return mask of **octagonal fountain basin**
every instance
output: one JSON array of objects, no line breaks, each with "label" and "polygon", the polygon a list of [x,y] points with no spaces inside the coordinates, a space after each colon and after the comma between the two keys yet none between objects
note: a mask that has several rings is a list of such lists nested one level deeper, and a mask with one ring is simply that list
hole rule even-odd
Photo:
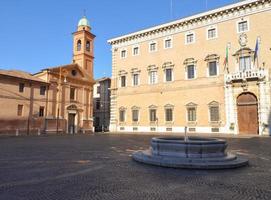
[{"label": "octagonal fountain basin", "polygon": [[132,158],[137,161],[148,164],[161,166],[166,167],[180,168],[201,169],[218,169],[235,168],[248,165],[248,160],[243,157],[237,156],[226,151],[227,145],[227,141],[220,139],[210,138],[190,137],[186,140],[182,137],[165,137],[161,138],[152,138],[151,143],[150,149],[142,151],[137,151],[133,153]]}]

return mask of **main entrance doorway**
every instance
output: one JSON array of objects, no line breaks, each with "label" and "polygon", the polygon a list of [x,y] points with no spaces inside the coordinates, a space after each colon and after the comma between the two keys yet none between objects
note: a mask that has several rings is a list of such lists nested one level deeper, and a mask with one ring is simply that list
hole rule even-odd
[{"label": "main entrance doorway", "polygon": [[76,114],[72,113],[69,113],[68,116],[68,133],[73,134],[75,134],[75,118]]},{"label": "main entrance doorway", "polygon": [[258,124],[258,104],[257,99],[255,95],[251,93],[242,93],[242,94],[238,96],[237,101],[238,122],[239,129],[239,133],[242,134],[258,134],[259,125]]}]

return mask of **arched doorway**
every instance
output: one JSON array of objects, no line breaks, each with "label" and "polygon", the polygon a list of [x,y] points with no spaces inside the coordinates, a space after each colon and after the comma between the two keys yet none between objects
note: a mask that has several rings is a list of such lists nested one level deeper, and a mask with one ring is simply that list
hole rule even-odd
[{"label": "arched doorway", "polygon": [[237,101],[238,122],[239,130],[239,134],[258,134],[259,127],[258,122],[258,104],[257,99],[255,95],[251,93],[243,93],[238,96]]}]

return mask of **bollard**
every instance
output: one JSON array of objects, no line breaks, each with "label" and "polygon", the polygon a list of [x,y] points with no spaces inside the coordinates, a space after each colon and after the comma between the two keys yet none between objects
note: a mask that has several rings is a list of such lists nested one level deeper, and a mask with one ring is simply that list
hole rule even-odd
[{"label": "bollard", "polygon": [[38,127],[38,136],[40,136],[40,129]]},{"label": "bollard", "polygon": [[16,129],[16,136],[19,136],[19,129]]},{"label": "bollard", "polygon": [[85,129],[83,129],[83,134],[85,134]]}]

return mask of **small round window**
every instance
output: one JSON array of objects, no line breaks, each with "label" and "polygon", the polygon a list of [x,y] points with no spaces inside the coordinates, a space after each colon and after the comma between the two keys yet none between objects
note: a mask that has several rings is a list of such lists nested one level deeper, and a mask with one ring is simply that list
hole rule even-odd
[{"label": "small round window", "polygon": [[76,70],[72,70],[71,73],[73,76],[76,76],[77,72]]}]

